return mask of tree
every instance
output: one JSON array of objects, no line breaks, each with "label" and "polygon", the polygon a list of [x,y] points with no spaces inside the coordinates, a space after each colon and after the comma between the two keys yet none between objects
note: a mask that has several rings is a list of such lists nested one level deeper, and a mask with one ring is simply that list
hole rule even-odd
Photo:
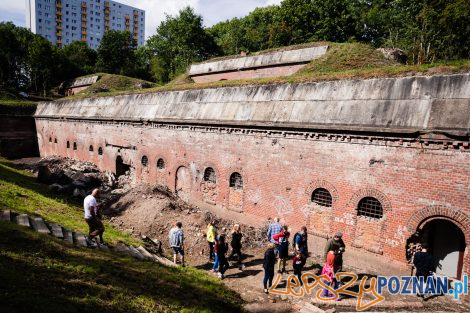
[{"label": "tree", "polygon": [[134,71],[135,57],[134,52],[136,45],[136,43],[129,31],[118,31],[112,30],[105,33],[97,50],[97,56],[96,69],[103,72],[116,74],[127,75],[132,74]]},{"label": "tree", "polygon": [[73,41],[73,42],[65,46],[60,50],[60,54],[68,61],[70,67],[68,76],[75,77],[83,75],[94,73],[97,56],[96,51],[88,47],[88,46],[85,42],[77,41]]},{"label": "tree", "polygon": [[[158,26],[156,34],[148,39],[147,44],[148,48],[152,51],[153,56],[158,58],[157,64],[160,78],[167,80],[174,78],[177,75],[184,72],[191,63],[204,60],[210,56],[217,54],[217,46],[212,36],[206,32],[202,26],[202,17],[194,13],[193,9],[186,7],[180,11],[178,16],[174,17],[167,15],[165,20]],[[160,72],[165,69],[165,73]]]},{"label": "tree", "polygon": [[37,93],[42,92],[44,96],[46,96],[54,80],[55,68],[55,61],[56,53],[54,48],[48,40],[39,35],[35,35],[28,49],[28,63],[30,71],[31,88]]},{"label": "tree", "polygon": [[9,88],[16,89],[24,87],[28,84],[27,69],[27,56],[28,52],[27,45],[32,39],[34,35],[30,31],[23,28],[17,27],[11,22],[6,23],[2,22],[0,25],[0,88],[4,89]]}]

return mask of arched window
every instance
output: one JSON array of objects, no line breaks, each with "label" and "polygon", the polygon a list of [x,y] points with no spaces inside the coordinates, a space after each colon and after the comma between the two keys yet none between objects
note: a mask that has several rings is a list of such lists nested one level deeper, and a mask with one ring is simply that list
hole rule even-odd
[{"label": "arched window", "polygon": [[77,144],[75,141],[73,144],[73,150],[77,150]]},{"label": "arched window", "polygon": [[317,204],[318,205],[326,207],[331,207],[332,205],[332,197],[330,193],[327,189],[323,188],[318,188],[313,191],[311,198],[311,201]]},{"label": "arched window", "polygon": [[54,141],[55,144],[57,144],[57,138],[55,138]]},{"label": "arched window", "polygon": [[49,137],[49,142],[52,143],[52,137]]},{"label": "arched window", "polygon": [[92,145],[89,146],[89,151],[92,152],[94,151],[94,149]]},{"label": "arched window", "polygon": [[67,149],[70,148],[70,143],[68,140],[66,144]]},{"label": "arched window", "polygon": [[210,182],[215,184],[216,182],[216,175],[214,169],[211,167],[207,167],[204,172],[204,181]]},{"label": "arched window", "polygon": [[102,147],[99,147],[98,150],[98,155],[103,155],[103,151]]},{"label": "arched window", "polygon": [[141,163],[143,166],[147,166],[148,164],[148,157],[144,155],[141,160]]},{"label": "arched window", "polygon": [[366,197],[362,199],[361,199],[358,205],[357,212],[358,216],[363,216],[372,218],[377,219],[379,219],[383,217],[383,209],[382,205],[376,198],[370,197]]},{"label": "arched window", "polygon": [[163,159],[161,158],[160,157],[157,161],[157,168],[160,169],[160,170],[165,168],[165,163]]},{"label": "arched window", "polygon": [[230,177],[230,187],[234,188],[235,189],[243,189],[243,181],[242,177],[238,172],[234,172]]}]

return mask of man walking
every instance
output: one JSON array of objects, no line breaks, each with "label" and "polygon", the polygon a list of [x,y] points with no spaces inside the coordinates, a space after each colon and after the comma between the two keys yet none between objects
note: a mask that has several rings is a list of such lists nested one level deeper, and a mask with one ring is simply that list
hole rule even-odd
[{"label": "man walking", "polygon": [[[421,251],[415,252],[413,259],[413,264],[416,268],[416,275],[418,278],[422,277],[425,285],[428,277],[432,275],[432,274],[435,269],[433,256],[427,251],[428,247],[427,243],[421,243]],[[421,294],[418,289],[417,296],[424,298],[424,294]]]},{"label": "man walking", "polygon": [[99,236],[100,242],[102,244],[104,244],[103,237],[104,230],[104,226],[101,219],[101,215],[99,211],[97,203],[96,198],[99,194],[99,189],[94,189],[91,194],[84,198],[84,214],[85,220],[89,227],[89,234],[86,241],[89,246],[95,247],[98,245],[92,240],[97,236]]},{"label": "man walking", "polygon": [[177,261],[177,255],[179,254],[181,259],[181,263],[183,267],[185,266],[184,259],[184,237],[182,228],[182,224],[181,222],[177,222],[174,227],[170,230],[169,234],[170,244],[173,250],[174,262],[176,265]]}]

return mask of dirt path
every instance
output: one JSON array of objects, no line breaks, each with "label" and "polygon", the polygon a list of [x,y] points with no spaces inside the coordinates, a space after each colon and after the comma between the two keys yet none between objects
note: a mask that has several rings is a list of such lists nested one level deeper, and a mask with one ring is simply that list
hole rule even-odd
[{"label": "dirt path", "polygon": [[[262,284],[263,276],[262,259],[266,243],[265,238],[265,232],[268,221],[263,221],[255,217],[233,212],[213,211],[203,210],[199,208],[191,207],[170,195],[166,195],[149,186],[140,186],[131,190],[110,208],[109,214],[113,214],[112,223],[130,233],[137,236],[144,235],[160,240],[165,254],[170,258],[171,254],[167,241],[167,234],[176,221],[182,221],[186,239],[186,259],[188,264],[196,268],[208,271],[209,275],[215,275],[209,271],[212,265],[208,260],[208,249],[207,242],[204,236],[206,227],[209,220],[213,220],[219,231],[225,227],[229,231],[236,221],[243,221],[241,228],[244,235],[243,248],[245,269],[241,271],[236,266],[232,266],[227,270],[223,283],[238,292],[247,304],[246,308],[251,312],[298,312],[309,302],[323,309],[333,309],[339,312],[344,311],[355,311],[356,298],[345,298],[342,302],[331,301],[326,303],[315,298],[314,293],[301,297],[273,295],[264,294]],[[386,300],[372,308],[375,310],[392,312],[405,311],[421,311],[426,312],[440,310],[459,312],[470,312],[468,297],[455,301],[449,296],[437,297],[424,302],[419,299],[414,295],[394,295],[384,293]],[[305,270],[318,275],[323,261],[310,257]],[[287,275],[283,275],[280,286],[285,286]],[[369,294],[364,297],[370,302],[375,297]],[[290,261],[288,264],[289,274],[293,274]],[[358,291],[358,283],[352,289]],[[353,272],[358,272],[357,269],[348,269]]]}]

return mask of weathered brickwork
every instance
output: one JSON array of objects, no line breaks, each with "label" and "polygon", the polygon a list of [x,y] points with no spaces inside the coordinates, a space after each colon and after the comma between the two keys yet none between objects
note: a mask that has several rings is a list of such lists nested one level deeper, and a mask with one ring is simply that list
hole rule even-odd
[{"label": "weathered brickwork", "polygon": [[[167,186],[182,198],[196,205],[248,213],[263,219],[279,216],[294,229],[308,225],[313,252],[320,254],[326,239],[339,230],[343,232],[351,264],[369,264],[377,261],[377,271],[381,273],[393,263],[405,268],[407,242],[415,231],[421,231],[421,239],[433,244],[444,266],[442,272],[457,277],[470,271],[470,257],[468,250],[470,235],[470,147],[468,127],[470,123],[470,74],[446,75],[293,84],[242,86],[70,100],[39,104],[35,115],[41,156],[56,154],[94,162],[101,168],[120,174],[132,167],[137,180]],[[437,241],[433,237],[446,238],[446,232],[452,232],[456,237]]]},{"label": "weathered brickwork", "polygon": [[[294,228],[308,224],[311,235],[325,237],[337,230],[342,230],[347,245],[363,251],[364,257],[383,255],[382,260],[390,259],[405,263],[405,242],[415,230],[422,228],[429,218],[446,218],[457,224],[464,233],[467,247],[469,243],[470,157],[468,145],[460,143],[454,146],[450,141],[448,145],[430,143],[426,146],[421,141],[407,138],[367,137],[356,137],[345,134],[282,134],[223,128],[162,125],[149,125],[126,123],[74,121],[64,121],[49,119],[36,119],[41,155],[61,155],[95,163],[104,170],[115,171],[117,155],[121,156],[125,163],[135,168],[137,178],[148,182],[166,185],[184,199],[203,206],[212,204],[228,209],[254,214],[264,219],[278,215]],[[356,215],[358,203],[363,197],[374,197],[383,205],[383,218],[375,219]],[[328,189],[332,197],[332,207],[323,207],[311,202],[312,192],[318,188]],[[209,166],[214,169],[216,176],[215,186],[204,183],[204,171]],[[230,177],[235,172],[240,173],[244,182],[242,190],[230,186]],[[464,274],[470,269],[470,260],[467,249],[465,253]],[[164,168],[157,168],[158,159],[164,159]],[[142,166],[142,156],[148,157],[148,165]],[[99,147],[103,149],[102,156],[97,153]],[[72,143],[76,143],[77,149],[73,149]]]}]

